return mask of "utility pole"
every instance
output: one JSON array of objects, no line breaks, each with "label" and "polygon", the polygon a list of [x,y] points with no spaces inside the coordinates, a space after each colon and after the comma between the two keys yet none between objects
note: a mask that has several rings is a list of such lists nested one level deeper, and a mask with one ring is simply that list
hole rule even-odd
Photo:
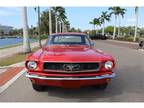
[{"label": "utility pole", "polygon": [[29,39],[28,31],[28,27],[27,14],[27,8],[26,7],[22,7],[22,17],[23,31],[23,51],[24,53],[28,53],[31,52],[30,44]]}]

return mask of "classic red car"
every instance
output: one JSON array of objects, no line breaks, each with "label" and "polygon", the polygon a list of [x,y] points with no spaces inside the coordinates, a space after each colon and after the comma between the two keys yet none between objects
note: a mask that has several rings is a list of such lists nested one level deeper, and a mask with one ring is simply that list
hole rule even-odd
[{"label": "classic red car", "polygon": [[37,91],[43,90],[45,86],[54,86],[68,88],[75,88],[83,86],[97,86],[102,89],[106,88],[111,78],[115,76],[115,74],[112,70],[115,66],[115,62],[114,58],[110,55],[103,52],[102,51],[95,48],[93,43],[90,40],[86,34],[78,33],[59,33],[57,34],[53,34],[49,36],[47,43],[43,48],[29,55],[26,60],[25,65],[27,69],[26,76],[26,77],[30,78],[31,81],[34,89]]}]

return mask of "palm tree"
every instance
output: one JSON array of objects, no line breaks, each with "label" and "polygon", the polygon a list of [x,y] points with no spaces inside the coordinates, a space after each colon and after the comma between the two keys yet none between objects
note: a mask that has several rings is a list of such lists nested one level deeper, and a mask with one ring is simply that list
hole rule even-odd
[{"label": "palm tree", "polygon": [[39,46],[42,47],[41,41],[41,37],[40,24],[40,7],[35,8],[33,9],[39,13],[37,13],[38,15],[38,32],[39,42]]},{"label": "palm tree", "polygon": [[139,9],[138,7],[135,7],[135,31],[133,40],[135,43],[137,35],[138,22],[138,15],[139,17],[138,13]]},{"label": "palm tree", "polygon": [[125,12],[127,10],[119,7],[111,7],[107,10],[111,10],[112,12],[111,11],[110,15],[114,14],[115,16],[115,22],[113,32],[113,39],[115,39],[116,31],[117,18],[119,17],[119,22],[118,35],[119,37],[120,31],[120,17],[121,15],[123,19]]},{"label": "palm tree", "polygon": [[49,35],[53,34],[52,33],[52,19],[51,16],[52,18],[51,11],[51,6],[49,9]]},{"label": "palm tree", "polygon": [[106,21],[110,21],[110,16],[107,11],[103,12],[102,13],[102,14],[100,18],[101,25],[102,23],[103,25],[102,33],[104,36],[105,23]]},{"label": "palm tree", "polygon": [[28,31],[28,27],[27,14],[27,8],[26,7],[22,7],[22,15],[23,29],[23,51],[24,53],[28,53],[31,52],[30,44],[29,39]]},{"label": "palm tree", "polygon": [[113,13],[115,16],[115,22],[113,32],[113,39],[115,39],[116,31],[116,29],[117,17],[119,14],[117,10],[120,8],[118,7],[111,7],[107,10],[111,10],[113,12],[109,13],[112,15]]},{"label": "palm tree", "polygon": [[68,32],[70,28],[70,23],[67,19],[65,22],[65,28],[66,32]]},{"label": "palm tree", "polygon": [[94,24],[96,33],[97,35],[97,29],[96,31],[97,26],[101,26],[101,23],[100,18],[94,18]]},{"label": "palm tree", "polygon": [[57,28],[58,30],[58,26],[57,13],[57,7],[52,7],[53,12],[54,10],[55,18],[55,32],[56,34],[58,32]]},{"label": "palm tree", "polygon": [[62,32],[61,27],[62,29],[61,24],[62,26],[60,19],[59,21],[59,32]]},{"label": "palm tree", "polygon": [[[65,24],[65,23],[67,19],[66,15],[65,14],[65,8],[61,7],[58,7],[57,12],[58,10],[58,14],[59,20],[61,25],[59,26],[61,26],[60,31],[64,32]],[[62,27],[62,31],[61,29]]]},{"label": "palm tree", "polygon": [[120,35],[120,24],[121,20],[120,22],[120,17],[124,18],[124,16],[126,9],[123,8],[119,8],[118,12],[119,11],[118,19],[119,17],[119,21],[118,34],[118,38]]},{"label": "palm tree", "polygon": [[94,20],[93,20],[88,23],[92,25],[93,25],[93,30],[95,30],[95,27]]},{"label": "palm tree", "polygon": [[97,33],[96,27],[101,25],[101,23],[100,18],[94,18],[93,20],[88,23],[93,25],[93,30],[95,30],[96,31],[96,35]]},{"label": "palm tree", "polygon": [[54,10],[55,18],[55,33],[59,32],[58,31],[58,16],[59,18],[58,14],[59,16],[59,11],[61,7],[52,7],[53,12]]},{"label": "palm tree", "polygon": [[65,32],[65,25],[67,17],[66,16],[63,12],[60,16],[62,24],[62,32]]}]

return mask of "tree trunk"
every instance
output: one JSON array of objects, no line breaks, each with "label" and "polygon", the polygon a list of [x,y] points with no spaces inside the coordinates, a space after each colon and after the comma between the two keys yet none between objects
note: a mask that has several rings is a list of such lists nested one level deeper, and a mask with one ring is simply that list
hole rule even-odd
[{"label": "tree trunk", "polygon": [[64,32],[64,22],[62,20],[62,32]]},{"label": "tree trunk", "polygon": [[29,39],[28,31],[28,27],[27,14],[27,8],[26,7],[22,7],[22,16],[23,30],[23,51],[24,53],[28,53],[31,52],[30,44]]},{"label": "tree trunk", "polygon": [[118,33],[118,37],[120,37],[120,15],[117,17],[119,18],[119,22]]},{"label": "tree trunk", "polygon": [[102,35],[106,34],[105,33],[105,21],[103,24]]},{"label": "tree trunk", "polygon": [[116,31],[116,25],[117,19],[117,15],[115,15],[115,22],[113,32],[113,39],[115,39]]},{"label": "tree trunk", "polygon": [[57,21],[58,23],[57,18],[57,12],[55,15],[55,31],[57,34],[58,30],[58,26]]},{"label": "tree trunk", "polygon": [[59,31],[61,34],[61,21],[59,21]]},{"label": "tree trunk", "polygon": [[40,23],[40,7],[38,7],[38,32],[39,42],[39,46],[42,47],[41,40],[41,36],[40,25],[41,21]]},{"label": "tree trunk", "polygon": [[137,33],[138,21],[138,7],[135,7],[135,20],[136,18],[135,23],[135,32],[133,40],[135,42],[136,41]]},{"label": "tree trunk", "polygon": [[93,30],[95,30],[95,25],[93,23]]},{"label": "tree trunk", "polygon": [[51,12],[51,7],[49,10],[49,35],[53,34],[52,33],[52,25]]},{"label": "tree trunk", "polygon": [[95,30],[97,35],[97,28],[96,30],[97,26],[95,26]]}]

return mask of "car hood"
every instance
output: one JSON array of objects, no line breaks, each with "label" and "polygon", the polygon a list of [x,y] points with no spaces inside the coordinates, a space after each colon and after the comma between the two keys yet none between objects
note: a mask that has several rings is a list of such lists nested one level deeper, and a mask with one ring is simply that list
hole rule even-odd
[{"label": "car hood", "polygon": [[91,47],[84,45],[49,45],[49,46],[42,48],[41,53],[42,54],[38,53],[37,51],[37,54],[39,54],[39,60],[43,62],[45,61],[60,62],[87,62],[100,61],[108,59],[109,59],[113,58],[109,55],[104,53],[99,50],[97,50],[92,47]]}]

